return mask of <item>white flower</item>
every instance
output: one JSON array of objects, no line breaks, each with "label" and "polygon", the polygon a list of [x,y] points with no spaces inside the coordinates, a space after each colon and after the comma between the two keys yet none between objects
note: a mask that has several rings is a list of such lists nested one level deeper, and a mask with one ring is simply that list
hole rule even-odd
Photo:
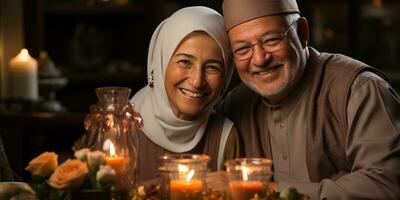
[{"label": "white flower", "polygon": [[87,160],[88,164],[90,167],[95,166],[101,165],[101,164],[105,163],[105,153],[101,151],[100,151],[96,150],[98,151],[88,152],[88,156]]},{"label": "white flower", "polygon": [[86,161],[87,160],[87,156],[89,155],[87,155],[90,151],[90,149],[88,148],[82,148],[84,149],[77,150],[74,154],[74,156],[78,159],[82,161]]},{"label": "white flower", "polygon": [[96,176],[96,180],[97,180],[99,184],[104,185],[109,184],[115,181],[116,177],[116,173],[114,169],[111,167],[107,165],[100,165],[100,169],[97,171]]}]

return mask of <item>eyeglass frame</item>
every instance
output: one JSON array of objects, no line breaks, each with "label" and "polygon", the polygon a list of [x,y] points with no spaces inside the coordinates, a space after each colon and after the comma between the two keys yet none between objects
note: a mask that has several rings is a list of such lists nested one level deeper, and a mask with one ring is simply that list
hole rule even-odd
[{"label": "eyeglass frame", "polygon": [[[281,48],[271,51],[267,51],[264,46],[267,42],[266,40],[263,44],[262,39],[258,38],[256,43],[252,44],[249,44],[249,46],[242,47],[232,51],[233,53],[234,60],[238,61],[242,61],[247,60],[252,58],[254,53],[254,46],[259,45],[260,48],[266,53],[273,53],[277,51],[279,51],[283,48]],[[281,37],[277,43],[272,46],[272,48],[278,45],[285,39],[288,34],[290,29],[297,21],[297,20],[291,23],[283,33],[281,33]],[[244,48],[249,48],[249,56],[245,58],[239,59],[236,58],[236,53],[239,49],[243,49]],[[261,37],[262,38],[266,36]],[[269,47],[271,47],[270,45]]]}]

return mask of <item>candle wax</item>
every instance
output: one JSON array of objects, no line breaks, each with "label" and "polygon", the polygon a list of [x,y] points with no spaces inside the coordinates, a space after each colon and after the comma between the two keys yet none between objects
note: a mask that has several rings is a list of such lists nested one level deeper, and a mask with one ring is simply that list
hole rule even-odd
[{"label": "candle wax", "polygon": [[171,200],[192,200],[203,199],[202,197],[203,187],[203,183],[199,180],[193,180],[186,182],[188,181],[182,180],[172,180],[170,183],[170,194]]},{"label": "candle wax", "polygon": [[230,196],[232,200],[246,200],[254,198],[254,195],[257,194],[261,198],[265,196],[265,187],[263,183],[258,181],[233,181],[229,183]]},{"label": "candle wax", "polygon": [[107,156],[106,159],[107,165],[108,165],[114,169],[116,171],[117,175],[118,176],[123,170],[124,162],[124,158],[120,156]]},{"label": "candle wax", "polygon": [[38,100],[38,84],[37,65],[37,61],[31,57],[26,49],[22,49],[20,53],[9,61],[9,67],[10,67],[9,71],[10,97],[15,99],[34,100],[32,101]]}]

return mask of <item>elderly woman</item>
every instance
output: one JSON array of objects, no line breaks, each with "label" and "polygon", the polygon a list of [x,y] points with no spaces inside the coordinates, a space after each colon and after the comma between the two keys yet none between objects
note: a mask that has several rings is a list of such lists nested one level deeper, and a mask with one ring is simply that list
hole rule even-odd
[{"label": "elderly woman", "polygon": [[222,168],[224,160],[239,156],[239,144],[236,129],[231,121],[221,115],[213,109],[227,87],[232,73],[230,50],[228,39],[225,30],[222,15],[207,7],[196,6],[180,9],[162,22],[156,29],[151,39],[148,56],[148,85],[136,93],[130,101],[135,104],[135,110],[141,114],[144,124],[138,137],[139,145],[139,151],[137,171],[137,181],[141,182],[157,177],[159,164],[158,157],[170,153],[191,153],[206,154],[210,156],[209,168],[214,171]]}]

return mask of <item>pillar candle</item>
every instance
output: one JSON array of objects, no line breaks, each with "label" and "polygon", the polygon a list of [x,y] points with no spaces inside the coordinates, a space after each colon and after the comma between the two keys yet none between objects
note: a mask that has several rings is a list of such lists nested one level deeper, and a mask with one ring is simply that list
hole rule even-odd
[{"label": "pillar candle", "polygon": [[121,174],[121,173],[123,170],[124,162],[124,158],[120,156],[114,155],[116,156],[106,156],[106,157],[105,161],[106,159],[107,165],[108,165],[113,168],[116,172],[117,174]]},{"label": "pillar candle", "polygon": [[202,200],[203,198],[202,194],[203,192],[203,183],[199,180],[192,180],[188,181],[182,180],[172,180],[170,184],[170,199],[173,200]]},{"label": "pillar candle", "polygon": [[38,84],[37,65],[37,61],[29,55],[27,49],[22,49],[20,53],[9,61],[10,95],[11,99],[17,99],[30,100],[34,101],[38,100]]},{"label": "pillar candle", "polygon": [[111,142],[109,142],[109,154],[105,159],[108,165],[112,167],[116,172],[117,173],[117,177],[122,175],[124,168],[125,162],[124,157],[121,156],[116,153],[116,150],[113,143]]},{"label": "pillar candle", "polygon": [[263,198],[265,195],[266,189],[263,183],[258,181],[233,181],[229,183],[230,196],[232,200],[237,200],[252,199],[257,194],[259,198]]}]

